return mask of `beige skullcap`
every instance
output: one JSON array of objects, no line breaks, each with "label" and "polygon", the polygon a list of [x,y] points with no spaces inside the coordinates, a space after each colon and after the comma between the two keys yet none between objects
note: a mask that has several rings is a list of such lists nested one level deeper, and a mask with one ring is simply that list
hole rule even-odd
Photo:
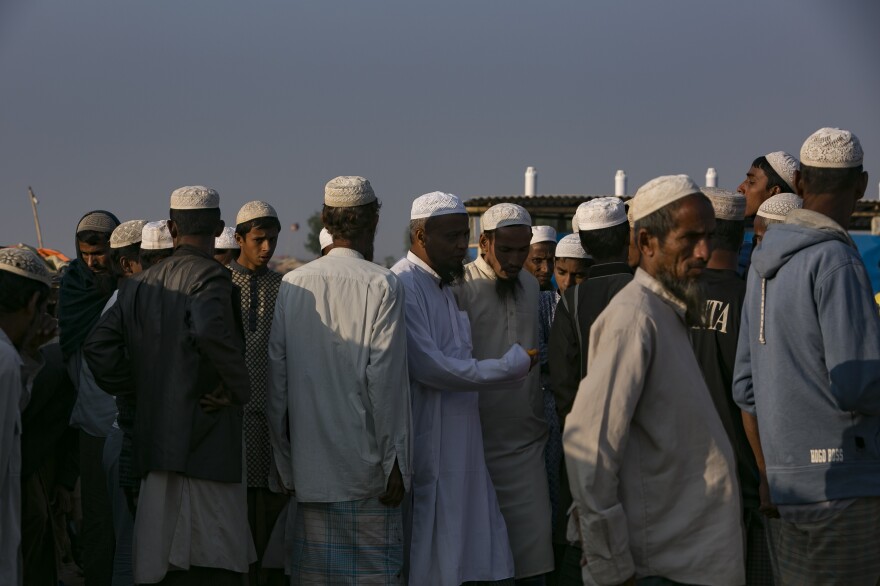
[{"label": "beige skullcap", "polygon": [[745,217],[746,199],[744,195],[720,188],[708,186],[701,189],[702,193],[706,195],[710,201],[712,205],[716,219],[722,220],[739,221],[743,221]]},{"label": "beige skullcap", "polygon": [[859,139],[850,131],[833,128],[822,128],[808,137],[801,148],[800,154],[801,164],[805,166],[824,168],[851,168],[860,166],[863,162],[863,151]]},{"label": "beige skullcap", "polygon": [[110,239],[110,248],[121,248],[139,243],[142,237],[142,230],[147,221],[145,220],[130,220],[123,223],[116,227],[112,233]]},{"label": "beige skullcap", "polygon": [[467,214],[466,210],[460,199],[455,195],[438,191],[436,191],[419,196],[413,201],[410,218],[412,220],[420,219],[450,214]]},{"label": "beige skullcap", "polygon": [[776,173],[786,182],[790,189],[794,189],[795,177],[795,172],[799,170],[800,164],[796,158],[784,151],[777,151],[765,155],[765,158]]},{"label": "beige skullcap", "polygon": [[781,193],[773,196],[764,201],[760,206],[756,215],[766,219],[784,221],[789,212],[793,210],[802,208],[803,204],[802,198],[792,193]]},{"label": "beige skullcap", "polygon": [[40,282],[50,287],[52,283],[51,275],[45,263],[37,254],[26,248],[12,247],[0,249],[0,270],[8,272],[29,279]]},{"label": "beige skullcap", "polygon": [[701,193],[699,186],[686,174],[661,176],[651,180],[639,188],[635,195],[639,202],[632,213],[634,222],[646,217],[659,210],[689,195]]},{"label": "beige skullcap", "polygon": [[565,235],[557,244],[555,254],[555,258],[572,258],[583,259],[592,258],[584,249],[582,245],[578,233]]},{"label": "beige skullcap", "polygon": [[112,233],[115,229],[120,224],[118,220],[112,213],[101,210],[96,210],[85,215],[79,222],[76,229],[76,234],[86,231],[93,231],[107,234]]},{"label": "beige skullcap", "polygon": [[549,242],[556,243],[556,230],[550,226],[542,225],[538,226],[531,226],[532,236],[530,245],[542,242]]},{"label": "beige skullcap", "polygon": [[500,203],[490,207],[480,218],[481,230],[488,231],[508,226],[523,225],[531,227],[531,218],[528,212],[521,206],[510,203]]},{"label": "beige skullcap", "polygon": [[612,227],[627,222],[627,215],[623,201],[616,197],[600,197],[580,204],[575,213],[573,225],[575,231],[584,231],[597,230]]},{"label": "beige skullcap", "polygon": [[202,186],[187,186],[176,189],[172,193],[169,208],[179,210],[215,209],[219,207],[220,200],[217,190]]},{"label": "beige skullcap", "polygon": [[167,220],[160,220],[148,222],[143,226],[141,241],[141,250],[160,250],[173,248],[173,240],[167,225]]},{"label": "beige skullcap", "polygon": [[239,211],[236,217],[236,226],[252,220],[265,217],[278,218],[276,211],[270,204],[262,201],[252,201],[245,204]]},{"label": "beige skullcap", "polygon": [[322,250],[327,247],[333,244],[333,239],[332,235],[328,232],[326,228],[322,228],[319,234],[319,239],[320,247]]},{"label": "beige skullcap", "polygon": [[326,185],[324,193],[324,204],[331,207],[355,207],[365,205],[373,202],[377,200],[372,187],[367,179],[357,176],[340,176],[330,180]]},{"label": "beige skullcap", "polygon": [[231,227],[225,227],[220,236],[216,237],[214,246],[215,250],[241,249],[235,237],[235,229]]}]

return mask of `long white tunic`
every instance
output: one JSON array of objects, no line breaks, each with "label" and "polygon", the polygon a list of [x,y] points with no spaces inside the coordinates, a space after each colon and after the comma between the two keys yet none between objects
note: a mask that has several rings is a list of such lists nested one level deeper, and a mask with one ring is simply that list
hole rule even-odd
[{"label": "long white tunic", "polygon": [[442,586],[456,586],[467,581],[494,581],[514,577],[514,567],[506,527],[485,462],[480,422],[478,390],[503,395],[513,382],[522,382],[529,372],[530,360],[524,349],[515,343],[500,359],[475,360],[472,356],[470,325],[467,314],[461,311],[449,287],[440,285],[440,277],[416,255],[410,253],[391,269],[399,276],[406,292],[407,348],[413,408],[413,475],[409,583]]},{"label": "long white tunic", "polygon": [[[487,463],[507,527],[518,579],[542,574],[553,570],[554,565],[551,541],[551,511],[548,485],[543,453],[548,436],[538,369],[533,369],[524,382],[510,383],[503,393],[480,393],[479,400],[482,432]],[[455,295],[461,308],[467,312],[471,325],[474,358],[482,359],[498,356],[515,342],[527,348],[538,348],[539,286],[534,277],[523,270],[518,276],[516,297],[500,298],[495,290],[495,272],[482,258],[478,257],[476,261],[466,266],[465,283],[455,288]]]}]

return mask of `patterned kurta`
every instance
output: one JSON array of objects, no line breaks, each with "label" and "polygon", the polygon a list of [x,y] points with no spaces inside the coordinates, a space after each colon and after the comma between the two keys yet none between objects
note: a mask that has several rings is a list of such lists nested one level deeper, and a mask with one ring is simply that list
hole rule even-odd
[{"label": "patterned kurta", "polygon": [[233,260],[228,267],[231,271],[232,282],[240,292],[241,312],[246,345],[246,361],[251,387],[251,399],[245,406],[243,425],[247,459],[247,487],[267,488],[272,458],[265,412],[268,362],[268,340],[277,295],[282,278],[281,274],[271,270],[251,271]]}]

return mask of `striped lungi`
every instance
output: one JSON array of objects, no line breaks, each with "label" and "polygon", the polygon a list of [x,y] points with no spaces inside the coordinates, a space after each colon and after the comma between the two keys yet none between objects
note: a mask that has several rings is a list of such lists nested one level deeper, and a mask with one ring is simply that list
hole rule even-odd
[{"label": "striped lungi", "polygon": [[804,523],[792,523],[781,520],[776,541],[780,577],[782,585],[820,585],[837,584],[850,586],[875,585],[880,579],[880,497],[858,499],[841,511],[826,519],[820,521]]},{"label": "striped lungi", "polygon": [[307,585],[318,584],[360,585],[403,585],[403,534],[402,513],[400,507],[389,507],[381,504],[377,497],[365,500],[333,503],[298,503],[291,572],[291,583]]}]

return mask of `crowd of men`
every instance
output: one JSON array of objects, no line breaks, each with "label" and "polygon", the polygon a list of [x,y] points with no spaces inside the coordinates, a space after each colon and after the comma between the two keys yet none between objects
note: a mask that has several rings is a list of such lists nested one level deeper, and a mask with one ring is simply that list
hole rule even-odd
[{"label": "crowd of men", "polygon": [[[798,159],[781,151],[755,158],[737,192],[699,186],[685,174],[656,177],[629,199],[597,198],[578,206],[568,237],[534,224],[526,208],[510,203],[493,204],[480,218],[479,253],[466,265],[471,223],[459,197],[439,191],[421,195],[411,204],[409,252],[389,270],[371,262],[381,204],[368,179],[338,176],[324,187],[320,257],[283,276],[269,268],[281,225],[272,205],[256,200],[240,208],[234,228],[223,226],[218,192],[198,185],[173,191],[168,220],[121,222],[107,210],[85,213],[75,228],[77,257],[58,280],[27,247],[0,248],[0,585],[58,585],[58,542],[69,530],[56,520],[56,506],[78,489],[83,507],[76,549],[86,585],[207,584],[615,585],[880,584],[880,319],[864,264],[846,229],[867,184],[860,142],[851,132],[824,127],[805,140]],[[755,238],[744,245],[747,218],[754,218]]]}]

